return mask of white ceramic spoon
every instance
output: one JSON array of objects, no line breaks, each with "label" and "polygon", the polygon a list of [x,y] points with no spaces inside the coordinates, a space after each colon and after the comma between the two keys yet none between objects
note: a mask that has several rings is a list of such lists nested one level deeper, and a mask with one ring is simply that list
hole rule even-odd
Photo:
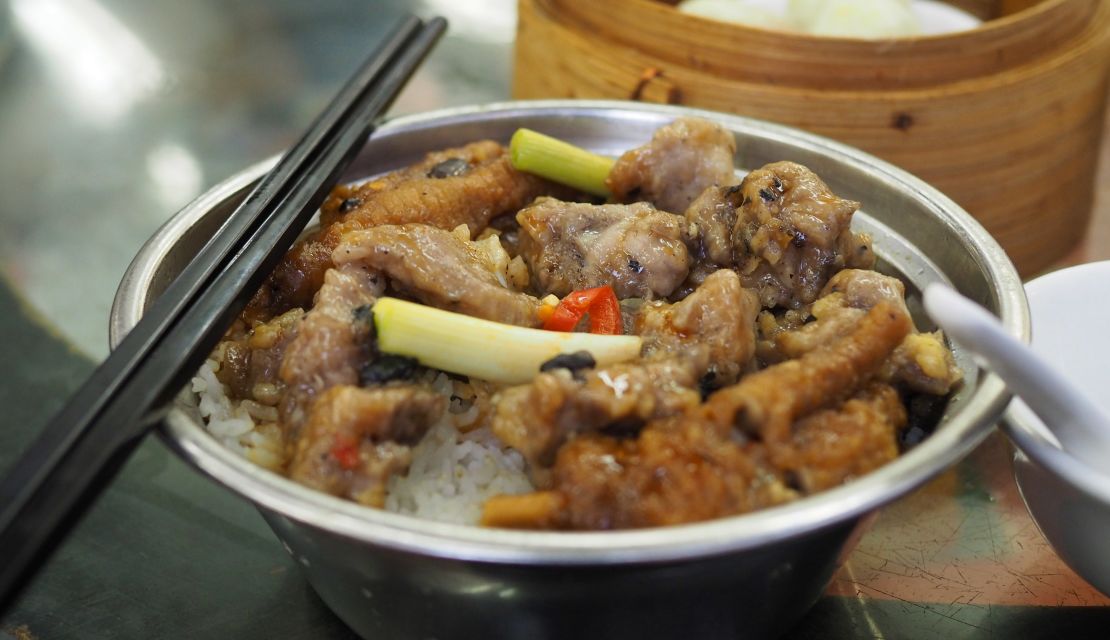
[{"label": "white ceramic spoon", "polygon": [[1056,437],[1067,453],[1099,472],[1110,469],[1110,416],[1071,383],[1049,362],[1004,330],[996,318],[980,306],[946,286],[934,283],[927,286],[924,293],[924,309],[946,334],[980,357],[991,370],[1001,377],[1009,388],[1026,403]]}]

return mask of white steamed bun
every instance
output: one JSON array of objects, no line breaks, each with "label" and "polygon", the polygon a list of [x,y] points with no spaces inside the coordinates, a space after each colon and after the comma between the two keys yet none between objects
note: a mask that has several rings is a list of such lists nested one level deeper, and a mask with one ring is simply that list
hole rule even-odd
[{"label": "white steamed bun", "polygon": [[815,11],[806,30],[815,35],[841,37],[872,39],[892,38],[918,35],[922,31],[920,23],[913,11],[908,0],[814,0],[793,0],[792,4],[805,4],[811,6]]},{"label": "white steamed bun", "polygon": [[737,23],[760,28],[783,30],[791,30],[791,25],[779,13],[755,3],[742,0],[686,0],[677,6],[678,10],[687,13],[722,21]]}]

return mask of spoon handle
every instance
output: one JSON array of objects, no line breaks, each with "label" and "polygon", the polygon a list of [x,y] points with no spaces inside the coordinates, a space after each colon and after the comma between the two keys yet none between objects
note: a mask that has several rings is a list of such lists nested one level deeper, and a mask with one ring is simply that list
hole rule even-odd
[{"label": "spoon handle", "polygon": [[948,335],[981,357],[1029,407],[1057,437],[1065,451],[1095,469],[1110,467],[1110,420],[1103,410],[1070,383],[1054,365],[1004,330],[996,318],[980,306],[945,285],[931,284],[924,291],[925,311]]}]

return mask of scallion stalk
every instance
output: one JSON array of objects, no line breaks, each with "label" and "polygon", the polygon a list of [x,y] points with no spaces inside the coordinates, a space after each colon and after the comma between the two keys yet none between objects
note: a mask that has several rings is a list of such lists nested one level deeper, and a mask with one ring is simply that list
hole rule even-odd
[{"label": "scallion stalk", "polygon": [[513,134],[510,144],[511,163],[516,169],[540,176],[594,195],[609,197],[609,191],[605,183],[615,161],[611,158],[592,153],[568,143],[522,127]]},{"label": "scallion stalk", "polygon": [[543,363],[558,355],[587,350],[600,367],[638,357],[643,342],[639,336],[607,335],[546,331],[494,322],[384,296],[372,307],[379,351],[411,357],[428,367],[490,381],[514,384],[528,382],[538,374]]}]

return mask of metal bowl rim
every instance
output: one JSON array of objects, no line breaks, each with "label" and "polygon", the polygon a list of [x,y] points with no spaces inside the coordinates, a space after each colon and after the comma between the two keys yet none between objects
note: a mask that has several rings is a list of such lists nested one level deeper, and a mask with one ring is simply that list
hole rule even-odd
[{"label": "metal bowl rim", "polygon": [[[501,530],[440,523],[364,507],[302,486],[282,476],[262,469],[222,446],[182,410],[172,409],[163,424],[160,436],[187,461],[260,507],[312,527],[384,548],[430,556],[497,563],[564,565],[655,563],[735,552],[844,523],[903,495],[957,461],[981,442],[1010,399],[1004,385],[994,375],[984,375],[968,404],[924,442],[895,461],[848,484],[786,505],[702,523],[639,530],[606,532],[541,532]],[[813,134],[751,118],[690,108],[614,101],[546,100],[509,102],[445,109],[387,120],[377,129],[379,134],[461,122],[529,115],[596,117],[600,115],[701,116],[718,121],[732,129],[759,134],[832,157],[899,185],[966,238],[987,278],[995,287],[1000,319],[1009,332],[1028,342],[1030,321],[1020,278],[1003,250],[981,225],[943,194],[912,175],[864,152]],[[158,262],[180,234],[214,206],[259,178],[277,161],[276,156],[229,177],[185,207],[162,226],[135,257],[122,280],[111,311],[110,340],[113,348],[141,315],[143,300]]]}]

